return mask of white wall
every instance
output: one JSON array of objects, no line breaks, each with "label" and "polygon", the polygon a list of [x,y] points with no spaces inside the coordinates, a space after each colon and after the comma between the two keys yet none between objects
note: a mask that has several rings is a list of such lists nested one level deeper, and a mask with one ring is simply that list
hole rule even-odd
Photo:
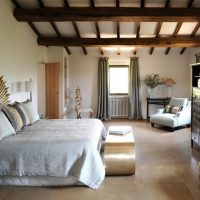
[{"label": "white wall", "polygon": [[[189,49],[182,55],[179,54],[180,49],[171,49],[169,54],[165,56],[164,49],[155,48],[153,55],[149,55],[148,49],[139,50],[137,56],[139,57],[139,61],[141,80],[141,93],[142,109],[143,117],[146,118],[146,105],[147,89],[143,82],[145,75],[153,73],[158,73],[161,78],[171,78],[175,80],[177,84],[172,87],[172,96],[180,97],[184,97],[191,98],[191,76],[189,64],[191,63],[191,59],[193,52]],[[75,107],[75,88],[79,85],[81,89],[82,103],[82,107],[91,107],[94,111],[95,115],[97,108],[97,83],[98,79],[97,75],[98,67],[98,61],[99,55],[90,55],[74,54],[69,56],[68,61],[68,117],[76,117],[74,109]],[[156,87],[156,97],[167,97],[167,87],[163,85]],[[110,59],[115,60],[129,60],[129,56],[111,56]],[[150,114],[155,111],[154,105],[150,105]]]},{"label": "white wall", "polygon": [[[4,75],[4,78],[7,82],[7,86],[10,87],[10,82],[24,81],[28,81],[31,77],[33,81],[38,82],[38,74],[40,70],[38,62],[45,60],[45,47],[38,47],[37,44],[36,36],[29,26],[25,23],[20,23],[15,20],[13,16],[13,7],[10,1],[1,1],[0,12],[0,75]],[[36,87],[33,96],[33,102],[37,107],[37,103],[39,99],[40,95],[37,96],[37,88]],[[29,93],[23,96],[17,95],[21,99],[29,97]],[[38,104],[40,112],[40,104]],[[40,91],[38,91],[38,94],[40,94]]]},{"label": "white wall", "polygon": [[94,116],[96,115],[97,105],[97,87],[98,75],[97,77],[98,69],[98,56],[96,55],[88,55],[86,56],[82,54],[73,54],[68,57],[68,77],[67,81],[68,89],[67,94],[68,92],[67,99],[68,97],[67,115],[70,119],[76,117],[75,108],[75,91],[77,87],[78,86],[79,86],[81,90],[82,102],[81,107],[84,108],[92,108],[94,112]]}]

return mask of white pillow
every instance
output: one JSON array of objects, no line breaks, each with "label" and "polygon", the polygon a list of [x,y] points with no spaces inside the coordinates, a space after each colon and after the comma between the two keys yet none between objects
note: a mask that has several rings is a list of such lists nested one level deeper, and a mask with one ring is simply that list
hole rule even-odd
[{"label": "white pillow", "polygon": [[32,103],[33,102],[27,101],[29,102],[20,103],[23,107],[27,113],[28,116],[30,121],[30,124],[33,124],[40,119],[36,109],[34,107]]},{"label": "white pillow", "polygon": [[10,123],[7,118],[1,110],[0,113],[0,140],[1,140],[5,137],[11,135],[16,134],[15,130],[14,129]]}]

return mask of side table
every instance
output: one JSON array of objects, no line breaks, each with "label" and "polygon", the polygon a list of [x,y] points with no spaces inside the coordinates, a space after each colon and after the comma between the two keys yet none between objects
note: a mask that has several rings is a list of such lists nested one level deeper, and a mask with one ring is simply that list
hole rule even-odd
[{"label": "side table", "polygon": [[133,135],[132,130],[130,132],[123,135],[112,135],[110,134],[107,136],[104,148],[104,160],[106,175],[130,175],[135,173],[135,144]]}]

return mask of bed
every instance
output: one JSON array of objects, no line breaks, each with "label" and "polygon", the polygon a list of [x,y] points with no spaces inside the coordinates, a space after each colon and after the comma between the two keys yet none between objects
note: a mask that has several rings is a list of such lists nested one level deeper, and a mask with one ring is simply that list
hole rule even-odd
[{"label": "bed", "polygon": [[[14,185],[37,186],[80,185],[78,184],[85,185],[96,190],[100,186],[105,176],[105,169],[100,154],[101,143],[105,139],[106,133],[102,122],[97,119],[72,119],[38,120],[38,118],[30,117],[29,125],[25,124],[23,128],[15,124],[14,124],[12,128],[6,116],[8,114],[3,112],[4,109],[14,111],[14,107],[6,105],[0,112],[0,171],[0,185]],[[3,127],[6,122],[11,130],[9,136],[2,135],[2,131],[7,130]],[[31,106],[31,102],[25,105]]]}]

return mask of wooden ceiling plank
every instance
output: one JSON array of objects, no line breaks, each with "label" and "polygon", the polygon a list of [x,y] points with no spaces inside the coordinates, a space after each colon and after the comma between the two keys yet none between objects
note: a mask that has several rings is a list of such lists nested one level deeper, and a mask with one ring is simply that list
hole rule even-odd
[{"label": "wooden ceiling plank", "polygon": [[166,0],[165,4],[165,8],[168,8],[170,4],[170,1],[172,0]]},{"label": "wooden ceiling plank", "polygon": [[37,0],[38,3],[41,8],[45,8],[44,2],[41,0]]},{"label": "wooden ceiling plank", "polygon": [[22,9],[14,9],[14,17],[19,21],[39,22],[56,21],[119,21],[134,22],[132,21],[141,22],[145,21],[148,22],[154,21],[159,22],[173,22],[175,21],[180,22],[184,21],[185,22],[191,22],[200,21],[200,8],[172,8],[168,9],[164,8],[150,8],[120,7],[121,8],[110,7],[108,13],[107,8],[103,7],[94,8],[88,7],[80,8],[74,7],[66,10],[66,8],[52,8],[46,8]]},{"label": "wooden ceiling plank", "polygon": [[177,37],[173,37],[145,38],[85,38],[65,37],[39,37],[38,40],[38,44],[42,45],[55,46],[64,46],[62,45],[69,46],[75,46],[91,47],[112,46],[118,46],[122,45],[126,46],[147,47],[153,47],[151,46],[158,47],[200,47],[200,37],[198,36],[194,37],[186,36],[181,36]]},{"label": "wooden ceiling plank", "polygon": [[194,3],[194,0],[189,0],[188,3],[187,8],[191,8],[193,3]]}]

